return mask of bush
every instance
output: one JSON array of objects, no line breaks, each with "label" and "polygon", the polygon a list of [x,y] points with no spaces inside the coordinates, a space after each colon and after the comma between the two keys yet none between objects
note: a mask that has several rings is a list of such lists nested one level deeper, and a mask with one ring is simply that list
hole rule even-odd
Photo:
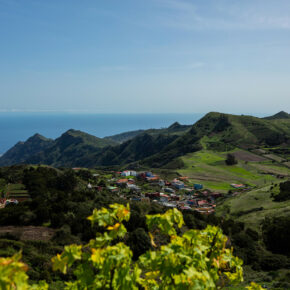
[{"label": "bush", "polygon": [[280,183],[280,190],[279,194],[272,196],[274,197],[274,201],[278,201],[278,202],[290,200],[290,181],[287,181],[283,183]]},{"label": "bush", "polygon": [[273,252],[279,254],[286,255],[290,257],[290,231],[285,229],[290,229],[290,216],[287,217],[269,218],[268,218],[264,220],[262,227],[263,235],[263,239],[268,249]]},{"label": "bush", "polygon": [[[129,247],[120,241],[126,234],[126,229],[121,221],[128,221],[130,217],[129,205],[125,206],[114,204],[108,209],[93,210],[93,215],[89,217],[92,223],[101,226],[106,230],[104,234],[98,233],[95,239],[91,240],[88,245],[75,245],[65,246],[63,253],[56,256],[52,259],[54,270],[59,270],[65,275],[70,268],[74,268],[75,278],[66,283],[66,289],[137,289],[141,288],[150,289],[168,289],[174,287],[174,289],[211,289],[229,284],[242,282],[242,261],[232,255],[232,250],[225,248],[227,237],[223,235],[220,229],[210,226],[201,231],[195,230],[189,230],[181,236],[177,234],[176,228],[181,228],[184,224],[181,212],[175,209],[168,210],[165,214],[158,214],[147,217],[147,225],[150,231],[151,246],[156,247],[155,251],[148,251],[140,256],[136,264],[132,260],[132,253]],[[28,289],[28,278],[26,274],[27,269],[25,264],[20,261],[21,253],[9,258],[0,258],[0,284],[6,289],[14,288],[23,289]],[[155,244],[155,236],[158,232],[169,237],[170,242],[166,245],[159,247]],[[137,229],[134,236],[139,244],[145,238],[146,234],[143,229]],[[40,281],[39,284],[30,286],[33,289],[47,289],[46,283]],[[253,283],[248,289],[262,289]]]},{"label": "bush", "polygon": [[133,259],[136,260],[138,259],[140,255],[144,254],[145,252],[151,248],[150,238],[148,234],[143,228],[138,228],[132,232],[129,233],[128,236],[126,243],[131,249],[133,253]]},{"label": "bush", "polygon": [[234,155],[229,153],[227,155],[227,159],[225,161],[226,164],[230,166],[230,165],[234,165],[238,163]]},{"label": "bush", "polygon": [[262,257],[260,263],[261,269],[265,271],[276,270],[278,270],[284,268],[287,264],[287,257],[286,257],[282,255],[269,254]]}]

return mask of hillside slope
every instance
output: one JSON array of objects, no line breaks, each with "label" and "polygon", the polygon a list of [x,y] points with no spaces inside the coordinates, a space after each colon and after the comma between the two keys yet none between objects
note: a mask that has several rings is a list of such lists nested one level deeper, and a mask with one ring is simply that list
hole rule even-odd
[{"label": "hillside slope", "polygon": [[[50,140],[49,146],[28,150],[25,148],[30,144],[25,142],[21,148],[11,148],[12,151],[3,155],[0,160],[2,166],[20,163],[41,164],[72,167],[79,166],[89,167],[96,166],[121,165],[140,160],[159,152],[167,145],[174,141],[177,137],[183,134],[192,127],[189,125],[182,125],[176,122],[167,128],[131,131],[104,138],[99,138],[80,131],[71,129],[55,140]],[[27,154],[22,153],[27,150]]]},{"label": "hillside slope", "polygon": [[[47,165],[72,167],[77,166],[89,167],[98,166],[121,165],[138,161],[135,166],[161,167],[168,168],[181,168],[183,164],[178,157],[204,149],[219,151],[227,151],[235,148],[252,149],[268,146],[274,147],[289,148],[290,140],[290,119],[278,119],[270,120],[247,116],[241,116],[211,112],[206,115],[192,126],[175,123],[167,128],[138,131],[128,132],[121,136],[114,137],[106,138],[98,138],[80,131],[70,130],[54,141],[45,142],[34,150],[26,150],[26,154],[16,154],[19,150],[14,149],[0,158],[1,165],[20,163],[22,162],[36,164],[42,163]],[[28,144],[24,143],[23,148]]]},{"label": "hillside slope", "polygon": [[112,140],[116,142],[121,143],[122,143],[132,139],[137,136],[145,133],[151,135],[169,134],[180,135],[186,132],[190,129],[192,125],[182,125],[177,122],[175,122],[167,128],[156,129],[138,130],[126,132],[106,137],[103,139]]},{"label": "hillside slope", "polygon": [[157,153],[161,151],[165,147],[179,137],[176,135],[166,135],[162,134],[154,136],[144,133],[145,134],[140,135],[117,146],[113,146],[107,147],[100,151],[79,160],[78,161],[78,166],[90,167],[99,166],[126,165],[124,164],[135,162]]},{"label": "hillside slope", "polygon": [[0,159],[0,166],[6,166],[13,165],[13,164],[25,162],[30,156],[38,153],[47,149],[51,146],[52,146],[54,142],[52,139],[48,139],[44,137],[39,134],[35,134],[35,135],[31,137],[24,142],[19,142],[5,153]]},{"label": "hillside slope", "polygon": [[254,229],[258,231],[260,230],[260,226],[265,217],[272,217],[289,216],[290,212],[290,200],[285,201],[281,202],[276,202],[273,200],[272,193],[274,191],[273,186],[265,186],[265,187],[256,189],[252,191],[243,193],[234,197],[227,198],[218,208],[217,215],[228,216],[236,220],[241,221],[250,226]]},{"label": "hillside slope", "polygon": [[266,117],[263,119],[270,120],[285,119],[290,119],[290,114],[288,114],[288,113],[284,111],[282,111],[278,112],[278,113],[271,116]]},{"label": "hillside slope", "polygon": [[88,155],[101,150],[101,148],[115,144],[112,140],[105,140],[83,132],[71,129],[66,132],[54,141],[53,145],[46,149],[30,156],[26,159],[26,163],[35,164],[44,164],[56,166],[66,166],[68,167],[75,166],[78,164],[77,160],[84,158]]},{"label": "hillside slope", "polygon": [[263,146],[289,146],[290,142],[290,120],[283,120],[283,122],[266,120],[250,116],[241,116],[211,112],[206,115],[196,123],[192,127],[188,132],[184,134],[157,154],[145,160],[144,164],[150,165],[165,166],[175,158],[183,155],[203,149],[201,148],[219,151],[226,151],[236,148],[251,149]]}]

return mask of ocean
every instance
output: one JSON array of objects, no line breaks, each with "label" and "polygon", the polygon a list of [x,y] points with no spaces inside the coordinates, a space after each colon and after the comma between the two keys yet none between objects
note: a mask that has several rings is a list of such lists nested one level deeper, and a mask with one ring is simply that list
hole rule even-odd
[{"label": "ocean", "polygon": [[98,137],[103,137],[134,130],[142,129],[159,128],[167,127],[176,121],[182,124],[193,124],[205,114],[192,113],[194,114],[104,114],[82,113],[53,113],[47,112],[43,113],[19,112],[0,112],[0,154],[4,154],[9,149],[19,141],[24,141],[36,133],[38,133],[46,137],[55,139],[67,130],[72,129],[80,130]]}]

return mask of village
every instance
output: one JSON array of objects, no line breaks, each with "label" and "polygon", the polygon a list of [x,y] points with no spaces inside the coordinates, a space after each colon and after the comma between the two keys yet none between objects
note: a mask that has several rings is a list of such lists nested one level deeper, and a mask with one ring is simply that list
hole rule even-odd
[{"label": "village", "polygon": [[[187,176],[179,176],[169,181],[161,178],[160,176],[149,171],[141,172],[137,172],[133,170],[127,170],[120,172],[111,172],[113,178],[107,179],[106,189],[124,199],[137,202],[156,203],[168,208],[176,208],[182,211],[196,211],[202,214],[207,214],[207,215],[215,213],[217,199],[226,196],[222,193],[218,192],[214,192],[204,188],[203,184],[197,183],[192,184]],[[248,189],[244,184],[232,184],[231,185],[235,191],[229,195],[236,195]],[[88,189],[94,189],[98,191],[104,190],[104,187],[91,183],[87,184]],[[95,178],[99,178],[100,174],[94,174]]]},{"label": "village", "polygon": [[[217,203],[217,199],[221,199],[240,194],[251,189],[243,184],[231,184],[233,191],[227,193],[212,191],[204,187],[204,185],[199,183],[193,183],[191,179],[186,176],[176,176],[170,179],[163,178],[156,174],[149,171],[136,172],[135,170],[113,171],[92,171],[80,168],[72,168],[76,173],[82,171],[89,172],[91,178],[84,185],[84,181],[79,182],[89,190],[93,190],[104,194],[108,192],[117,196],[120,198],[134,202],[157,203],[162,206],[169,208],[176,208],[182,211],[194,211],[207,215],[215,213]],[[7,187],[7,192],[0,200],[0,209],[10,205],[16,205],[20,202],[30,200],[29,191],[28,193],[23,184],[9,184]]]}]

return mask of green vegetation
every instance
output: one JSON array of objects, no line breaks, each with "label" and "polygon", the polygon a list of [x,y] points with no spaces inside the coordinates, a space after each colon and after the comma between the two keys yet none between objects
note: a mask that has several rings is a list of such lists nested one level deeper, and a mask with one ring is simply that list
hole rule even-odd
[{"label": "green vegetation", "polygon": [[[147,252],[139,257],[138,261],[132,262],[132,251],[122,242],[114,243],[114,240],[123,238],[127,231],[122,222],[130,219],[129,205],[125,206],[114,204],[108,209],[93,210],[93,215],[89,217],[93,225],[97,224],[106,229],[104,233],[100,233],[86,245],[78,245],[74,244],[64,247],[64,251],[53,258],[53,270],[60,270],[63,274],[67,274],[69,268],[73,268],[75,279],[71,279],[65,283],[65,289],[141,289],[202,289],[220,289],[243,281],[242,260],[232,255],[232,249],[226,248],[227,237],[223,235],[220,229],[210,226],[201,231],[195,230],[189,230],[180,235],[175,231],[184,225],[182,213],[175,209],[162,214],[147,216],[147,224],[150,231],[151,243],[156,249]],[[29,286],[26,265],[20,261],[21,252],[10,258],[0,258],[0,284],[2,289],[16,288],[21,289],[48,289],[48,285],[44,281]],[[154,241],[154,235],[158,232],[167,236],[170,241],[158,247]],[[263,289],[259,285],[252,283],[246,289]]]},{"label": "green vegetation", "polygon": [[[235,183],[240,183],[255,187],[258,186],[263,186],[279,180],[270,174],[280,173],[289,173],[289,169],[285,167],[277,165],[274,165],[270,162],[258,162],[244,161],[240,160],[237,165],[228,166],[224,163],[228,152],[216,152],[208,150],[203,150],[198,152],[185,155],[181,158],[185,166],[183,169],[177,170],[181,175],[188,176],[193,183],[203,183],[208,188],[215,190],[222,190],[224,191],[233,190],[230,184]],[[235,150],[231,153],[241,152],[241,150]]]},{"label": "green vegetation", "polygon": [[287,181],[283,183],[280,183],[280,190],[278,194],[273,194],[274,200],[279,202],[283,201],[287,201],[290,200],[290,181]]},{"label": "green vegetation", "polygon": [[[183,126],[177,123],[167,128],[156,130],[152,129],[116,137],[115,141],[109,138],[101,139],[79,131],[70,130],[54,141],[37,135],[26,142],[16,145],[0,159],[0,164],[23,162],[34,164],[0,168],[0,197],[14,196],[27,199],[17,205],[10,204],[1,209],[0,226],[4,227],[0,239],[0,243],[6,249],[0,253],[6,259],[23,249],[23,261],[29,266],[28,275],[35,281],[46,280],[52,289],[64,289],[64,282],[79,283],[74,279],[83,273],[73,271],[82,263],[94,263],[93,275],[100,275],[102,264],[93,261],[81,251],[81,260],[76,261],[67,275],[51,271],[51,263],[47,262],[68,243],[80,244],[83,250],[91,239],[101,242],[104,237],[108,238],[115,229],[128,229],[114,241],[109,239],[102,245],[94,246],[97,253],[110,256],[112,252],[125,254],[120,259],[120,265],[127,260],[129,264],[124,264],[126,271],[117,275],[116,279],[123,278],[138,265],[142,271],[141,280],[133,282],[148,288],[154,288],[157,282],[167,287],[170,280],[162,260],[169,256],[167,249],[173,252],[173,258],[181,262],[179,252],[174,252],[181,245],[186,251],[182,254],[194,256],[190,248],[186,249],[185,234],[194,230],[196,237],[201,233],[207,234],[211,226],[219,226],[229,239],[227,243],[234,247],[234,254],[245,262],[245,282],[253,281],[261,282],[270,287],[290,288],[290,276],[289,237],[282,231],[289,226],[290,203],[288,182],[283,182],[289,176],[290,119],[284,118],[261,119],[248,116],[238,116],[216,113],[210,113],[192,126]],[[207,189],[224,193],[215,203],[217,215],[205,215],[184,209],[182,213],[185,226],[181,228],[175,227],[175,240],[163,232],[164,228],[152,228],[146,216],[151,215],[156,218],[157,223],[170,230],[163,222],[165,208],[158,204],[139,199],[127,188],[120,187],[114,192],[112,186],[120,176],[115,173],[122,168],[139,170],[151,168],[165,180],[170,180],[179,175],[188,176],[184,180],[189,186],[200,182]],[[113,203],[126,204],[131,197],[130,205],[131,211],[130,216],[121,228],[121,223],[107,224],[110,229],[106,236],[101,225],[95,222],[93,229],[86,218],[96,207],[98,213],[101,208],[106,207]],[[143,180],[138,183],[143,193],[155,192],[160,189],[159,185],[147,183]],[[35,237],[30,233],[34,231],[40,235],[49,231],[54,235],[33,243],[26,240],[28,236]],[[184,289],[184,273],[178,272],[174,283],[180,283]],[[226,159],[229,154],[236,160],[238,164],[226,165]],[[100,280],[105,286],[108,278],[112,283],[114,275],[110,273],[108,277]],[[230,184],[245,184],[244,189],[235,189]],[[197,272],[186,272],[188,276],[201,277]],[[22,227],[23,232],[32,227],[29,234],[20,232],[17,227]],[[15,256],[10,262],[19,263],[19,256]],[[149,281],[145,279],[147,270],[150,274]],[[79,167],[73,170],[62,167]],[[129,285],[134,280],[127,279]],[[157,280],[155,270],[159,271]],[[57,170],[49,165],[58,166]],[[189,263],[194,263],[189,259],[185,259]],[[94,237],[98,231],[98,238]]]},{"label": "green vegetation", "polygon": [[289,214],[290,210],[290,201],[278,202],[273,201],[272,196],[272,192],[276,190],[274,186],[271,191],[271,185],[248,192],[242,193],[234,197],[228,198],[222,205],[217,208],[217,213],[221,215],[227,215],[236,219],[239,221],[243,222],[258,231],[260,231],[260,227],[265,217],[272,217],[285,216]]},{"label": "green vegetation", "polygon": [[233,154],[228,153],[227,155],[227,159],[226,157],[225,163],[230,166],[232,165],[236,165],[238,162]]},{"label": "green vegetation", "polygon": [[166,135],[170,134],[177,135],[181,135],[187,131],[191,128],[191,125],[182,125],[177,122],[176,122],[167,128],[156,129],[140,130],[131,131],[118,134],[111,136],[106,137],[103,139],[107,139],[112,140],[118,143],[123,143],[132,139],[137,136],[145,133],[151,135],[156,136],[162,134],[166,134]]},{"label": "green vegetation", "polygon": [[[0,165],[8,165],[23,162],[33,164],[45,164],[54,166],[79,167],[112,166],[122,166],[132,162],[137,167],[141,165],[151,168],[181,168],[183,165],[180,158],[188,153],[192,153],[204,149],[223,152],[232,150],[235,148],[252,149],[264,147],[278,147],[278,151],[286,149],[290,139],[290,119],[274,120],[263,119],[250,116],[240,116],[210,112],[192,126],[186,126],[175,123],[168,128],[129,132],[115,136],[101,139],[79,131],[70,130],[54,141],[38,136],[30,138],[27,142],[16,145],[0,158]],[[285,154],[290,153],[285,150]]]},{"label": "green vegetation", "polygon": [[290,114],[287,113],[283,111],[281,111],[276,114],[272,116],[266,117],[263,119],[270,120],[275,120],[286,119],[290,119]]},{"label": "green vegetation", "polygon": [[35,135],[31,137],[25,142],[19,142],[13,147],[4,154],[0,159],[0,166],[7,166],[18,163],[22,163],[24,162],[33,155],[37,154],[49,148],[53,144],[53,140],[52,139],[48,139],[38,134],[35,134]]},{"label": "green vegetation", "polygon": [[[51,289],[64,289],[63,281],[73,280],[72,272],[68,270],[68,275],[64,276],[60,273],[52,271],[52,266],[49,260],[58,252],[62,251],[64,246],[71,243],[82,245],[88,244],[91,239],[95,239],[95,232],[104,233],[104,229],[96,224],[92,228],[86,217],[96,208],[108,207],[112,203],[126,204],[128,200],[119,197],[116,193],[112,194],[107,187],[109,179],[116,177],[115,173],[101,170],[77,170],[57,169],[41,166],[37,167],[23,166],[0,168],[0,178],[18,185],[22,180],[32,199],[15,205],[10,205],[1,210],[0,225],[3,229],[0,236],[1,255],[5,257],[13,256],[22,248],[23,260],[29,267],[28,274],[34,281],[45,280],[51,285]],[[287,268],[288,258],[276,252],[271,252],[271,248],[263,244],[267,229],[260,226],[254,227],[249,224],[240,221],[239,217],[235,216],[226,205],[232,198],[222,198],[219,203],[217,210],[222,209],[221,217],[213,215],[203,215],[193,211],[183,211],[184,227],[176,231],[180,237],[188,230],[204,230],[208,225],[219,226],[228,237],[234,249],[234,254],[244,261],[246,271],[245,276],[245,283],[252,281],[264,283],[268,285],[287,285]],[[149,233],[154,234],[154,242],[157,247],[168,244],[168,238],[157,229],[152,231],[151,227],[146,222],[146,215],[164,214],[165,208],[156,203],[138,202],[130,201],[130,207],[131,211],[129,220],[123,223],[128,231],[123,238],[119,238],[117,242],[121,242],[131,249],[133,261],[137,261],[149,250],[155,250],[151,243]],[[27,241],[28,234],[21,234],[17,227],[22,227],[23,231],[29,231],[29,237],[41,237],[44,232],[50,231],[54,233],[52,238],[45,235],[45,239],[41,241]],[[210,161],[214,159],[214,163],[219,162],[218,156],[210,157],[211,153],[207,152],[206,156],[200,155],[201,159]],[[102,189],[87,189],[88,182],[95,184],[102,184]],[[120,190],[120,195],[131,196],[125,188]],[[274,271],[279,277],[280,281],[271,278]],[[145,182],[148,188],[149,192],[154,190],[153,186]],[[256,207],[247,209],[245,204],[245,211],[254,210],[250,214],[256,212]],[[275,202],[280,207],[285,202]],[[5,233],[4,229],[9,226],[9,231]],[[278,192],[278,185],[272,189]],[[160,170],[160,174],[164,174],[165,170]],[[172,171],[166,171],[169,177]],[[219,205],[223,201],[225,206]],[[269,264],[269,260],[274,261]]]}]

